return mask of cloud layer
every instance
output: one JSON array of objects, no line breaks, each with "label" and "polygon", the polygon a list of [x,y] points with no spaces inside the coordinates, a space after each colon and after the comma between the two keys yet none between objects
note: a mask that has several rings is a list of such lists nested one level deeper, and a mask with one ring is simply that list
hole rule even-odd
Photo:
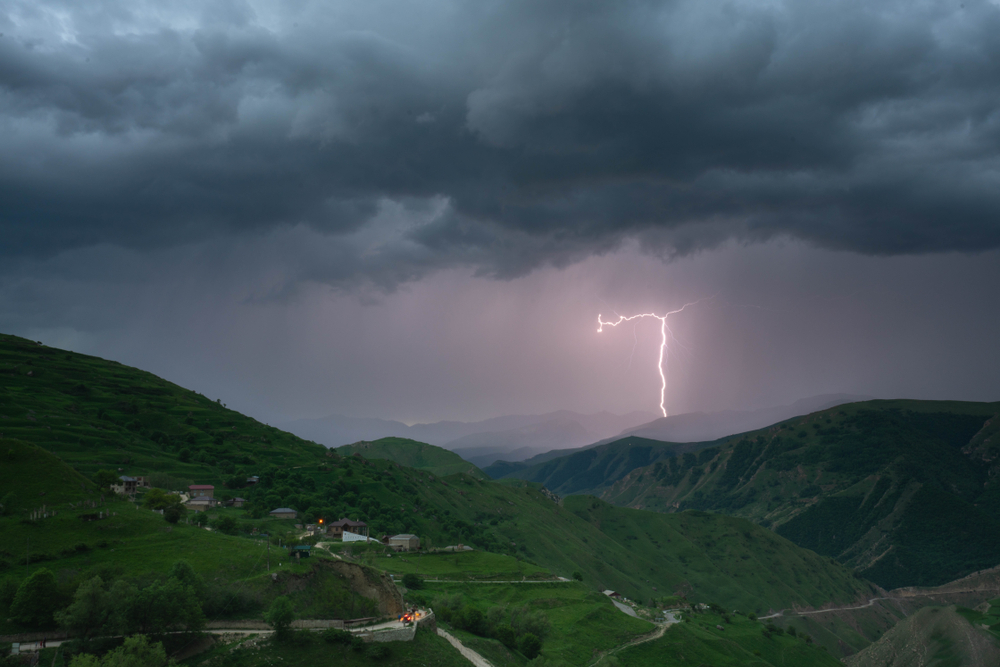
[{"label": "cloud layer", "polygon": [[734,238],[753,242],[786,235],[823,247],[875,254],[975,251],[1000,247],[1000,8],[990,2],[771,2],[767,1],[673,2],[239,2],[10,1],[0,16],[0,254],[34,258],[101,244],[148,251],[304,225],[334,242],[305,278],[339,284],[364,279],[389,287],[456,264],[506,278],[546,265],[561,266],[613,250],[630,237],[657,254],[681,255]]}]

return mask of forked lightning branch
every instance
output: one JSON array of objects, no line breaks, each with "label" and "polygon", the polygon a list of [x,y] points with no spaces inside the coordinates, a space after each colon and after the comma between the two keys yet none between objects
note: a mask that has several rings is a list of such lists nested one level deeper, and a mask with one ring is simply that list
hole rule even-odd
[{"label": "forked lightning branch", "polygon": [[664,362],[666,355],[669,329],[666,322],[669,316],[682,312],[684,309],[697,303],[697,301],[684,304],[681,308],[659,315],[655,313],[645,313],[629,316],[620,316],[614,321],[604,321],[600,313],[598,317],[599,325],[597,332],[602,332],[605,325],[615,327],[625,322],[646,318],[653,318],[661,321],[661,343],[659,351],[658,368],[661,379],[660,408],[664,417],[669,416],[665,406],[665,394],[667,383]]}]

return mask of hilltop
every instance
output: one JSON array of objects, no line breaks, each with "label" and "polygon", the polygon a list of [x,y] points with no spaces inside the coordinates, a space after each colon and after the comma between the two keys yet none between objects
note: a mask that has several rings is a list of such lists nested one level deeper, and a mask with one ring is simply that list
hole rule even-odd
[{"label": "hilltop", "polygon": [[372,442],[362,441],[336,448],[337,453],[343,456],[358,454],[367,459],[387,459],[408,467],[429,472],[439,476],[462,473],[481,479],[487,479],[486,475],[474,465],[457,454],[440,447],[404,438],[394,437],[386,437]]}]

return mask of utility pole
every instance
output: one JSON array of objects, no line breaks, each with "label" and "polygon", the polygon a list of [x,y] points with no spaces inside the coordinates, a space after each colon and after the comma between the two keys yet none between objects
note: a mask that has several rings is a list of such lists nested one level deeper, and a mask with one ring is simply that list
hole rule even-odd
[{"label": "utility pole", "polygon": [[26,567],[28,567],[30,562],[30,538],[26,538]]},{"label": "utility pole", "polygon": [[269,572],[270,568],[270,561],[269,557],[270,551],[270,542],[268,539],[267,546],[267,569]]}]

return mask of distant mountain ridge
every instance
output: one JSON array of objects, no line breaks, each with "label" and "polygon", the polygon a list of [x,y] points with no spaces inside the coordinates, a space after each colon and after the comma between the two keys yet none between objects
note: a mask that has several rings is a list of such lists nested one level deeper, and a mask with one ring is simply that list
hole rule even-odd
[{"label": "distant mountain ridge", "polygon": [[488,465],[499,458],[525,459],[549,450],[582,446],[607,437],[638,424],[646,423],[652,415],[644,412],[632,412],[621,416],[604,411],[589,415],[566,410],[534,415],[507,415],[474,422],[445,421],[433,423],[408,425],[398,421],[368,418],[357,418],[334,415],[318,419],[303,419],[282,423],[279,427],[299,436],[334,448],[360,441],[373,441],[386,437],[397,437],[420,441],[454,451],[476,465]]},{"label": "distant mountain ridge", "polygon": [[626,428],[614,436],[599,440],[583,447],[564,449],[553,448],[535,456],[521,458],[507,457],[488,464],[480,463],[485,473],[496,479],[513,474],[517,471],[564,456],[568,456],[583,450],[599,447],[632,436],[669,443],[692,443],[713,441],[729,436],[769,426],[788,419],[848,403],[871,399],[863,396],[847,394],[827,394],[801,399],[789,405],[746,411],[697,412],[674,415]]},{"label": "distant mountain ridge", "polygon": [[845,563],[886,589],[912,585],[933,586],[1000,563],[1000,404],[948,401],[878,400],[846,404],[774,424],[765,428],[704,443],[668,443],[631,436],[530,466],[497,463],[483,472],[540,483],[562,494],[593,494],[620,506],[672,512],[687,509],[709,510],[749,518],[807,548]]}]

